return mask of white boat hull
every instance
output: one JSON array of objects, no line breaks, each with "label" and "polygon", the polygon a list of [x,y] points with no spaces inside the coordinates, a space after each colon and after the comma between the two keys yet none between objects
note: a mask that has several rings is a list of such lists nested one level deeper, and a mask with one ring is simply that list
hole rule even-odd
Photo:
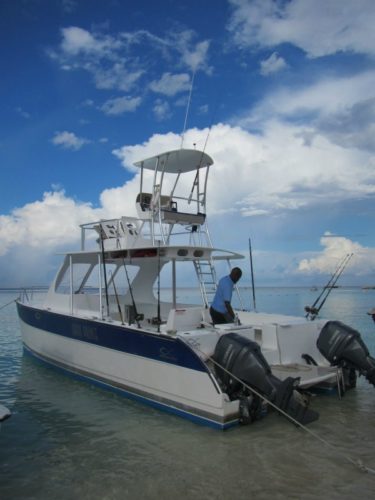
[{"label": "white boat hull", "polygon": [[[26,351],[47,363],[96,384],[157,407],[209,426],[224,429],[238,423],[238,401],[230,401],[222,392],[209,371],[201,371],[173,364],[172,359],[167,362],[103,347],[83,340],[73,339],[37,328],[21,320],[21,330]],[[168,351],[163,347],[165,356],[168,357]],[[140,330],[138,336],[144,335]],[[172,343],[177,341],[171,338]],[[173,356],[172,350],[169,356]]]}]

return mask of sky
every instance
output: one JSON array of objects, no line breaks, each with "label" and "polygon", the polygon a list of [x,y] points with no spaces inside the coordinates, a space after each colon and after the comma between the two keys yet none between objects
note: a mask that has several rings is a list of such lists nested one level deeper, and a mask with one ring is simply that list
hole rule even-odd
[{"label": "sky", "polygon": [[139,189],[139,175],[132,163],[162,151],[183,147],[203,149],[215,160],[210,172],[207,206],[209,227],[215,246],[244,253],[245,280],[249,281],[248,247],[251,240],[256,285],[324,285],[345,255],[355,254],[338,284],[362,286],[375,285],[375,63],[375,1],[369,0],[75,0],[0,0],[0,169],[0,287],[48,284],[60,261],[59,253],[79,248],[81,223],[135,213],[135,197]]}]

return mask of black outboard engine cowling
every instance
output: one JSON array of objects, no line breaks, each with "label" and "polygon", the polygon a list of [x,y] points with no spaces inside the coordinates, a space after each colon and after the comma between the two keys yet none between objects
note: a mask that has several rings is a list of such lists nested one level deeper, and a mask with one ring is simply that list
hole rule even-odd
[{"label": "black outboard engine cowling", "polygon": [[345,366],[349,365],[357,370],[366,377],[369,382],[375,386],[375,359],[371,357],[367,348],[361,337],[359,332],[339,321],[330,321],[325,324],[321,331],[317,341],[317,346],[319,350],[332,365],[339,366]]},{"label": "black outboard engine cowling", "polygon": [[274,376],[257,343],[236,333],[229,333],[221,337],[217,343],[213,359],[219,364],[214,366],[216,374],[220,381],[223,388],[231,399],[253,396],[240,382],[232,377],[233,375],[255,390],[280,409],[302,424],[307,424],[319,418],[318,413],[309,409],[305,403],[299,400],[299,395],[295,390],[300,380],[289,377],[283,381]]}]

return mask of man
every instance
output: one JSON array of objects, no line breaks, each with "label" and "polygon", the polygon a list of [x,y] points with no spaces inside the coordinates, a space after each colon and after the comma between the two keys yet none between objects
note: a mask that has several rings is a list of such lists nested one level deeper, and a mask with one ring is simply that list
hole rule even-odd
[{"label": "man", "polygon": [[374,322],[375,322],[375,308],[372,308],[367,314],[371,316]]},{"label": "man", "polygon": [[214,324],[219,324],[233,322],[235,319],[235,315],[231,306],[231,301],[234,285],[238,282],[242,275],[241,268],[236,267],[231,270],[230,274],[220,279],[215,295],[215,296],[210,308],[210,314]]}]

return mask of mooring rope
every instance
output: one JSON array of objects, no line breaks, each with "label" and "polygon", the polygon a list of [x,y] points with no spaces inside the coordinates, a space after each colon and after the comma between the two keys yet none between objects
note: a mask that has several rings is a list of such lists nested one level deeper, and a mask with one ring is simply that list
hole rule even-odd
[{"label": "mooring rope", "polygon": [[368,467],[359,459],[355,459],[341,451],[337,449],[337,447],[315,432],[311,430],[288,414],[253,388],[248,385],[220,364],[210,356],[208,356],[195,345],[192,349],[197,349],[200,353],[242,385],[275,409],[284,416],[311,436],[318,440],[333,451],[337,455],[345,459],[353,465],[359,468],[363,472],[375,474],[375,469]]},{"label": "mooring rope", "polygon": [[17,302],[15,301],[19,300],[20,297],[18,297],[9,302],[1,306],[0,305],[0,310],[1,310],[10,305],[14,302]]}]

